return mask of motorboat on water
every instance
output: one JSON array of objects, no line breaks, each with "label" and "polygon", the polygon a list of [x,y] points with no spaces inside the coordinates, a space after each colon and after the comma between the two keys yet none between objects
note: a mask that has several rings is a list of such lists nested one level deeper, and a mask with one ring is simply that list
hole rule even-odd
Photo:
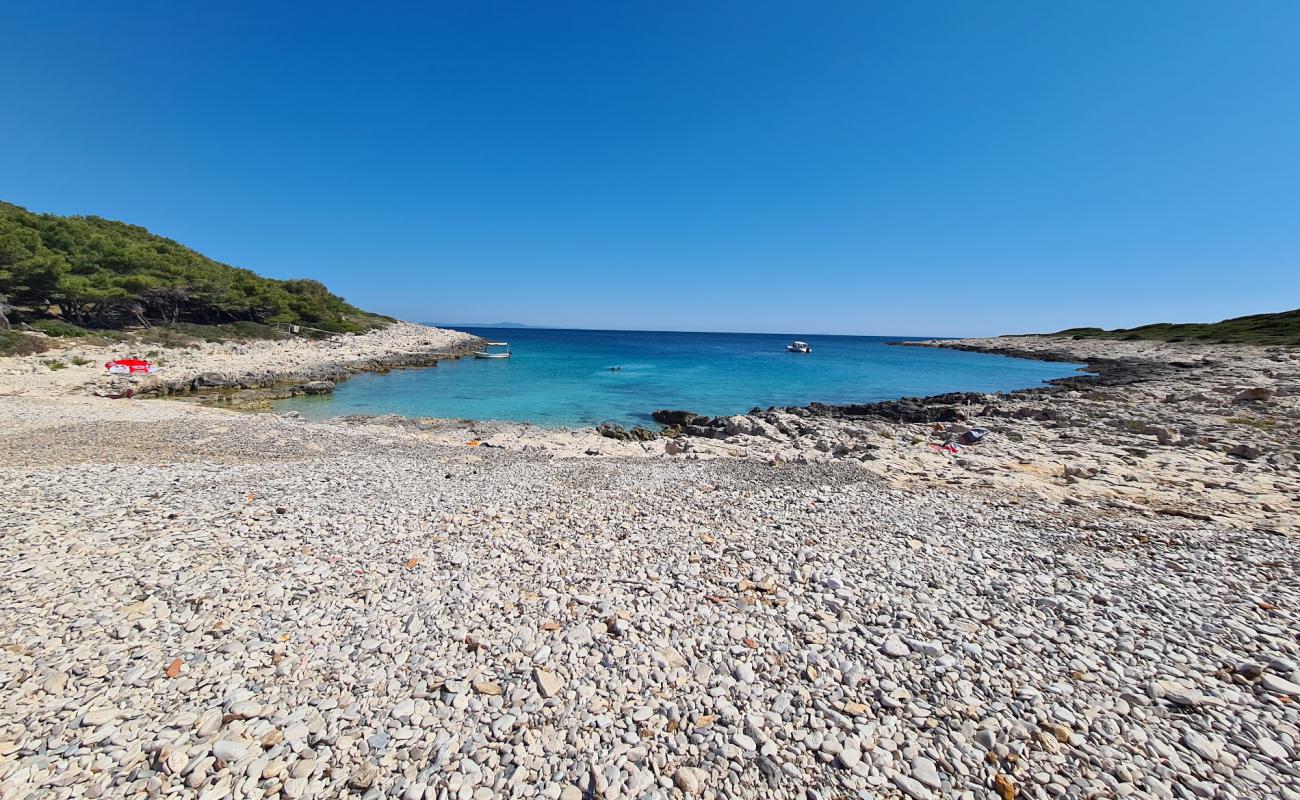
[{"label": "motorboat on water", "polygon": [[787,352],[809,354],[812,352],[812,348],[805,342],[796,340],[787,346]]},{"label": "motorboat on water", "polygon": [[483,349],[474,353],[474,358],[495,359],[502,359],[511,357],[511,353],[507,342],[492,342],[490,341],[485,343]]}]

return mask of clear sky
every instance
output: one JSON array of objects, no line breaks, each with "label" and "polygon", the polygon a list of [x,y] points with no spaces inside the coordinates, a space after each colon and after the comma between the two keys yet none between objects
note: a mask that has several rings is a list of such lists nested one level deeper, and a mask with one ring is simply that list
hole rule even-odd
[{"label": "clear sky", "polygon": [[886,334],[977,334],[1215,319],[1300,305],[1300,2],[843,2],[249,3],[221,2],[9,3],[0,31],[0,198],[40,211],[96,214],[140,224],[224,261],[277,277],[316,277],[362,307],[419,320],[510,321],[577,327]]}]

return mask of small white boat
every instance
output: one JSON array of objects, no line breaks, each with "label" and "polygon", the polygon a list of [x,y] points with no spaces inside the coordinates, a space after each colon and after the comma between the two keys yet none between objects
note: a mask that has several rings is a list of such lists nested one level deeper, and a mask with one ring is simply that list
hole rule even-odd
[{"label": "small white boat", "polygon": [[474,358],[495,359],[503,359],[511,356],[508,342],[486,342],[483,349],[474,353]]},{"label": "small white boat", "polygon": [[787,352],[797,353],[810,354],[813,350],[807,343],[796,340],[787,346]]}]

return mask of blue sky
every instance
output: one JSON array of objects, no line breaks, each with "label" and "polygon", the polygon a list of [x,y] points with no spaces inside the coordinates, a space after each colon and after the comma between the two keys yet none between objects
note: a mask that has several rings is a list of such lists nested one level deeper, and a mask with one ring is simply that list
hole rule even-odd
[{"label": "blue sky", "polygon": [[1300,4],[1293,2],[1134,2],[746,3],[29,3],[7,9],[0,33],[0,198],[40,211],[95,214],[141,224],[223,261],[278,277],[315,276],[360,306],[419,320],[513,321],[579,327],[958,335],[1212,319],[1300,306]]}]

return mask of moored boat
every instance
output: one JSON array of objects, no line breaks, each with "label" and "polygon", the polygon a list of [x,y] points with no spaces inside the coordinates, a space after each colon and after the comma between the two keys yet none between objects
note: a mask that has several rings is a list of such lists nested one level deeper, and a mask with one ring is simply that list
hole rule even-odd
[{"label": "moored boat", "polygon": [[787,351],[797,353],[809,354],[812,352],[812,348],[805,342],[796,340],[787,346]]},{"label": "moored boat", "polygon": [[511,354],[508,342],[490,342],[485,342],[483,349],[474,353],[474,358],[495,359],[510,358]]}]

